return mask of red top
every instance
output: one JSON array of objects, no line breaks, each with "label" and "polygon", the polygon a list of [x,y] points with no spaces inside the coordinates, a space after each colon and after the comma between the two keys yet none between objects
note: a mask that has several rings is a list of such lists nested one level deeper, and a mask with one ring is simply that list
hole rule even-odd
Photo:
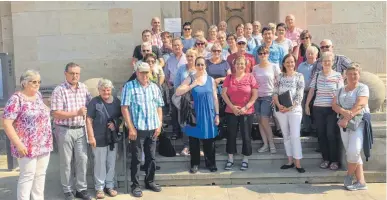
[{"label": "red top", "polygon": [[[244,107],[249,101],[252,95],[252,89],[258,89],[258,85],[255,78],[254,77],[251,73],[246,73],[240,80],[236,80],[235,75],[228,75],[226,78],[223,83],[223,87],[227,87],[227,94],[232,104],[237,106]],[[246,114],[252,114],[254,111],[254,106],[252,106],[247,110]],[[227,105],[225,112],[228,113],[233,113],[231,108]]]},{"label": "red top", "polygon": [[[246,64],[246,68],[245,72],[247,73],[251,73],[253,68],[256,64],[255,63],[255,59],[253,55],[246,53],[244,55],[246,59],[247,63]],[[227,57],[227,61],[231,67],[231,72],[234,73],[235,73],[235,69],[234,60],[239,57],[237,53],[233,53],[235,54],[232,54]]]}]

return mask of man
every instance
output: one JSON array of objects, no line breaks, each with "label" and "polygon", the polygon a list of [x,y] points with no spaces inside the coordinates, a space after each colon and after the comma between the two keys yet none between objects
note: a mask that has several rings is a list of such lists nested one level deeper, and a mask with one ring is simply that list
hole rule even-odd
[{"label": "man", "polygon": [[254,21],[252,25],[253,25],[253,32],[252,34],[253,38],[257,39],[258,41],[262,41],[263,39],[261,32],[261,23],[258,21]]},{"label": "man", "polygon": [[[66,65],[64,74],[65,74],[66,81],[61,84],[54,89],[51,99],[52,101],[51,108],[54,119],[55,131],[58,147],[60,159],[60,178],[66,200],[71,200],[75,199],[72,191],[73,179],[72,167],[75,168],[76,181],[75,188],[76,190],[75,197],[87,200],[91,199],[91,197],[87,191],[87,182],[86,178],[87,166],[87,143],[85,129],[85,120],[87,111],[86,106],[92,98],[87,88],[83,83],[79,82],[81,69],[78,64],[71,62]],[[73,155],[75,159],[75,166],[71,166]]]},{"label": "man", "polygon": [[235,73],[236,70],[235,65],[235,61],[237,57],[244,56],[246,59],[246,70],[245,68],[246,73],[251,73],[252,70],[255,65],[255,61],[253,56],[251,54],[247,53],[247,42],[246,38],[242,37],[241,37],[237,39],[237,47],[238,51],[235,53],[228,56],[227,61],[231,67],[231,72],[234,73]]},{"label": "man", "polygon": [[256,39],[252,36],[253,30],[253,25],[250,23],[246,23],[245,25],[245,29],[244,33],[247,40],[248,53],[252,54],[252,52],[256,47],[261,45],[260,41]]},{"label": "man", "polygon": [[[273,30],[269,27],[265,27],[262,29],[263,41],[262,45],[264,45],[269,48],[270,53],[269,56],[269,61],[274,64],[277,64],[281,69],[282,61],[284,56],[284,52],[283,48],[279,45],[274,43],[273,41],[274,33],[273,35]],[[259,47],[259,46],[254,49],[253,54],[255,57],[256,64],[260,62],[259,59],[257,51],[258,51]]]},{"label": "man", "polygon": [[173,54],[172,45],[172,35],[168,32],[166,31],[161,33],[161,37],[162,39],[163,45],[160,49],[165,62],[167,61],[169,57]]},{"label": "man", "polygon": [[[152,51],[152,47],[153,47],[150,42],[145,42],[141,44],[141,55],[142,59],[137,61],[133,68],[133,71],[136,71],[136,66],[137,66],[139,62],[143,62],[146,54],[153,53]],[[160,58],[159,56],[161,55],[162,56],[160,49],[157,55],[156,53],[156,57]]]},{"label": "man", "polygon": [[[134,69],[134,67],[136,62],[143,59],[143,53],[142,55],[141,45],[137,45],[139,46],[136,46],[133,52],[132,65]],[[163,67],[165,63],[160,50],[157,46],[153,45],[152,46],[151,48],[153,53],[155,53],[159,62],[159,65]],[[142,33],[142,39],[143,43],[147,42],[151,43],[151,37],[152,39],[151,31],[149,30],[144,30]]]},{"label": "man", "polygon": [[144,139],[143,147],[145,154],[145,162],[144,166],[146,175],[145,176],[145,187],[156,192],[161,192],[161,187],[155,183],[155,171],[156,166],[155,155],[157,138],[161,132],[162,120],[162,107],[164,104],[160,90],[157,85],[149,80],[150,67],[147,63],[143,62],[138,67],[136,72],[137,78],[125,84],[121,97],[122,101],[121,106],[121,111],[129,130],[129,148],[132,154],[131,167],[131,178],[132,184],[131,186],[133,197],[142,197],[142,191],[140,187],[139,178],[141,154],[141,139]]},{"label": "man", "polygon": [[172,137],[175,139],[181,136],[181,131],[180,126],[178,122],[178,110],[173,104],[171,100],[172,97],[175,92],[174,83],[175,76],[180,66],[187,64],[186,56],[183,52],[183,46],[182,42],[180,38],[176,38],[172,40],[173,50],[174,55],[170,56],[170,57],[166,63],[166,65],[164,69],[165,70],[165,74],[167,85],[169,89],[169,93],[170,109],[172,121],[173,130]]},{"label": "man", "polygon": [[293,51],[297,47],[300,42],[299,37],[300,39],[300,35],[303,30],[301,28],[297,28],[295,25],[295,19],[294,15],[290,14],[286,16],[285,21],[287,28],[286,32],[285,37],[289,39],[293,42]]},{"label": "man", "polygon": [[[344,73],[347,68],[351,66],[352,61],[347,57],[343,55],[341,55],[333,54],[336,56],[334,57],[333,70],[334,70],[340,73],[344,76],[345,76],[345,73]],[[325,39],[320,42],[320,49],[322,53],[325,52],[333,52],[333,46],[334,48],[332,41],[328,39]],[[313,67],[312,72],[312,78],[314,74],[314,73],[322,70],[322,62],[321,58],[317,60]]]},{"label": "man", "polygon": [[159,48],[161,48],[163,43],[162,44],[161,33],[161,23],[159,18],[157,17],[153,17],[151,21],[152,29],[152,45],[154,45],[158,47]]},{"label": "man", "polygon": [[223,32],[227,33],[227,23],[224,21],[220,21],[218,25],[218,31],[225,31]]}]

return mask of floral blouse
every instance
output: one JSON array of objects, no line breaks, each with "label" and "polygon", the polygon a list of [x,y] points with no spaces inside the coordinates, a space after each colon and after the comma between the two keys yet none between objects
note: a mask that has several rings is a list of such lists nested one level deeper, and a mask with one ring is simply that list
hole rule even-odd
[{"label": "floral blouse", "polygon": [[301,107],[304,91],[304,86],[305,88],[304,82],[304,78],[302,74],[297,72],[292,76],[290,77],[285,75],[284,73],[281,73],[278,78],[278,82],[275,83],[275,87],[274,92],[277,96],[289,90],[292,98],[293,103],[293,107],[291,111],[296,112],[302,112],[302,107]]},{"label": "floral blouse", "polygon": [[[6,105],[4,109],[3,118],[5,119],[14,120],[13,125],[20,139],[27,149],[28,153],[25,157],[32,158],[46,154],[53,150],[53,142],[49,108],[44,104],[41,94],[37,93],[37,97],[35,101],[31,101],[24,98],[24,97],[20,92],[16,92],[11,96]],[[11,148],[12,156],[19,158],[21,157],[18,152],[16,147],[12,143]]]}]

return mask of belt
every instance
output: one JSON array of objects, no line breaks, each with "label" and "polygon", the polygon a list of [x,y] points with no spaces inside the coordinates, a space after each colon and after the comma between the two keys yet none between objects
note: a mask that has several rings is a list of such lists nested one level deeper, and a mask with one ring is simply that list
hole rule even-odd
[{"label": "belt", "polygon": [[79,129],[85,127],[83,126],[75,126],[61,125],[57,125],[63,127],[70,129]]}]

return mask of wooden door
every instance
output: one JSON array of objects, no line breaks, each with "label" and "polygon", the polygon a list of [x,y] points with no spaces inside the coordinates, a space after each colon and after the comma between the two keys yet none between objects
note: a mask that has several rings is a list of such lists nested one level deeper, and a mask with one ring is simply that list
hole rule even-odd
[{"label": "wooden door", "polygon": [[191,26],[193,30],[192,33],[193,35],[197,30],[201,30],[204,31],[204,36],[207,37],[207,32],[209,27],[215,23],[214,14],[214,6],[215,2],[205,1],[183,1],[185,2],[181,2],[181,7],[182,25],[186,22],[191,22],[192,26]]},{"label": "wooden door", "polygon": [[239,24],[251,23],[253,18],[253,2],[239,1],[220,1],[219,4],[219,20],[221,21],[223,20],[227,22],[228,28],[228,32],[232,32],[235,33],[236,31],[236,26]]}]

